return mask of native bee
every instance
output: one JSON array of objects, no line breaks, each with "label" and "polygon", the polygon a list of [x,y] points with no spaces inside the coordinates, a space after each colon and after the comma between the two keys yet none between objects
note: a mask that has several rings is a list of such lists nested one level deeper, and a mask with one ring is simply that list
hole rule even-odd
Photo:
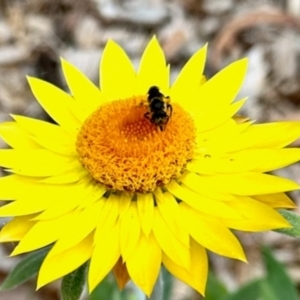
[{"label": "native bee", "polygon": [[158,126],[161,131],[163,131],[164,130],[172,115],[173,109],[171,104],[170,103],[170,97],[166,96],[162,94],[157,86],[153,86],[149,88],[147,95],[148,95],[146,104],[148,107],[148,112],[145,113],[144,116],[147,119],[152,123],[157,126]]}]

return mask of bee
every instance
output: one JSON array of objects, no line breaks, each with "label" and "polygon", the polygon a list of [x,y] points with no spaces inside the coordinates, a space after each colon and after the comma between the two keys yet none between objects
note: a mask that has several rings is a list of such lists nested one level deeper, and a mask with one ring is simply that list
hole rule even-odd
[{"label": "bee", "polygon": [[170,103],[170,97],[166,96],[162,94],[157,86],[153,86],[149,88],[147,95],[148,95],[146,104],[148,107],[148,112],[145,113],[144,116],[147,119],[152,123],[157,126],[158,126],[161,131],[163,131],[164,130],[172,115],[173,109],[171,104]]}]

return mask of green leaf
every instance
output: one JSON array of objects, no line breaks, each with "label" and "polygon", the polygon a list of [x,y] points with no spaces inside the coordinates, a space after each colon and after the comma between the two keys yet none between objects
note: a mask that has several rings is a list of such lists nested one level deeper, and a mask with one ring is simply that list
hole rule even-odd
[{"label": "green leaf", "polygon": [[[280,300],[284,299],[293,300],[299,300],[296,289],[292,281],[285,271],[284,266],[275,259],[271,252],[268,248],[264,247],[262,252],[263,254],[265,266],[267,271],[266,282],[270,287],[270,289],[276,297],[273,299]],[[266,291],[266,287],[265,288]]]},{"label": "green leaf", "polygon": [[79,300],[83,291],[85,284],[86,278],[87,262],[80,267],[71,273],[65,276],[62,281],[61,286],[61,300]]},{"label": "green leaf", "polygon": [[275,291],[272,289],[267,280],[262,280],[261,283],[260,287],[260,291],[261,299],[268,300],[278,300],[277,296],[275,295]]},{"label": "green leaf", "polygon": [[19,262],[6,278],[0,287],[0,290],[5,290],[12,289],[20,285],[36,275],[37,274],[44,259],[51,247],[46,247],[33,252],[32,252],[26,256],[23,260]]},{"label": "green leaf", "polygon": [[264,298],[260,298],[260,288],[261,280],[255,280],[241,287],[240,289],[233,293],[223,298],[220,299],[222,300],[257,300],[262,299],[266,300]]},{"label": "green leaf", "polygon": [[290,228],[287,228],[275,230],[277,232],[278,232],[294,237],[300,237],[300,215],[297,214],[291,211],[290,211],[282,209],[278,210],[278,212],[294,227]]},{"label": "green leaf", "polygon": [[229,294],[224,284],[211,272],[209,272],[206,290],[205,300],[219,300],[223,297]]}]

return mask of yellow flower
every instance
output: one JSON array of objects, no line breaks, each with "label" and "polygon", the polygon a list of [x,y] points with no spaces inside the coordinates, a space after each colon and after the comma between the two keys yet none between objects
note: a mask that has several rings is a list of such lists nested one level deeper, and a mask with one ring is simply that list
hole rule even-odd
[{"label": "yellow flower", "polygon": [[[291,208],[295,205],[283,192],[299,189],[299,185],[287,179],[265,173],[285,166],[300,160],[300,150],[294,148],[282,149],[300,136],[300,122],[283,122],[264,124],[254,124],[250,120],[241,122],[234,116],[246,100],[233,102],[243,81],[248,61],[243,59],[233,63],[206,82],[202,73],[206,57],[206,46],[196,52],[186,64],[173,85],[169,85],[169,68],[157,39],[152,38],[141,59],[139,70],[135,71],[128,57],[116,43],[109,41],[105,47],[100,66],[100,90],[70,63],[62,60],[63,72],[70,90],[69,94],[42,80],[29,77],[29,84],[37,100],[57,124],[50,123],[13,114],[14,121],[1,124],[0,135],[13,149],[0,149],[0,165],[12,174],[0,179],[0,199],[11,202],[0,208],[0,217],[14,217],[1,231],[0,238],[2,242],[19,241],[12,255],[33,251],[52,243],[52,247],[42,265],[38,277],[38,288],[73,271],[89,259],[88,285],[91,292],[112,269],[121,288],[130,277],[146,294],[150,295],[162,264],[175,276],[204,295],[208,268],[206,250],[228,257],[245,261],[245,254],[239,242],[230,229],[257,231],[290,227],[286,220],[277,213],[276,208]],[[159,87],[158,101],[170,101],[171,107],[166,104],[159,111],[165,112],[163,126],[155,123],[158,118],[147,104],[147,92],[154,86]]]}]

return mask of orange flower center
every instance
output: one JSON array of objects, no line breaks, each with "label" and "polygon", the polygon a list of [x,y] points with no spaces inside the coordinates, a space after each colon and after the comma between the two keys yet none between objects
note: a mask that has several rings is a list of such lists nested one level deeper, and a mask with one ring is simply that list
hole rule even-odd
[{"label": "orange flower center", "polygon": [[106,103],[99,107],[84,123],[79,133],[77,141],[77,150],[79,154],[79,159],[82,164],[90,173],[93,178],[110,189],[124,191],[145,193],[153,191],[158,186],[165,185],[182,174],[188,161],[192,159],[195,146],[196,134],[194,123],[190,115],[178,104],[172,104],[173,113],[163,132],[158,127],[152,123],[143,115],[148,111],[148,107],[139,104],[146,100],[141,96]]}]

